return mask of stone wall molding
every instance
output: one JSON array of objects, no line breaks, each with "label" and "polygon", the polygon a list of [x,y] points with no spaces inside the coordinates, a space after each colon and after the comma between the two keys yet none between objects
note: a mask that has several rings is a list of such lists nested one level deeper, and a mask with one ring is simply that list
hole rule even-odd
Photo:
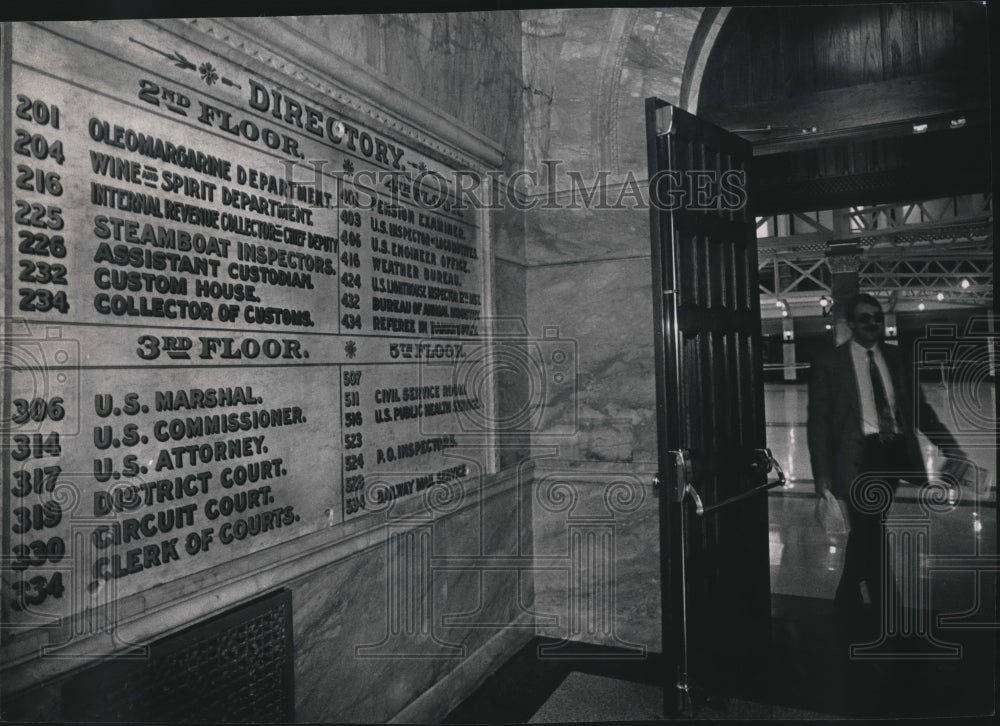
[{"label": "stone wall molding", "polygon": [[639,15],[639,9],[616,8],[612,13],[609,36],[602,52],[598,67],[597,91],[593,113],[593,148],[598,149],[597,170],[608,169],[620,174],[619,127],[622,71],[626,49]]},{"label": "stone wall molding", "polygon": [[706,66],[719,34],[728,17],[731,7],[711,7],[705,9],[689,47],[682,78],[679,107],[693,114],[697,114],[700,88]]}]

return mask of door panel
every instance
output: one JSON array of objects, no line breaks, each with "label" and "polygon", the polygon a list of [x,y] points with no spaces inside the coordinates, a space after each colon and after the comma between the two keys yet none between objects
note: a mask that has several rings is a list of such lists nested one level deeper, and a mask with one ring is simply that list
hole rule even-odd
[{"label": "door panel", "polygon": [[770,608],[767,509],[765,491],[768,466],[762,456],[765,446],[755,223],[746,201],[746,172],[752,153],[748,142],[657,99],[647,99],[647,140],[651,193],[651,222],[657,387],[659,478],[661,482],[660,521],[664,651],[675,672],[666,675],[667,712],[685,709],[682,697],[689,681],[700,683],[710,693],[731,695],[748,684],[748,674],[764,672]]}]

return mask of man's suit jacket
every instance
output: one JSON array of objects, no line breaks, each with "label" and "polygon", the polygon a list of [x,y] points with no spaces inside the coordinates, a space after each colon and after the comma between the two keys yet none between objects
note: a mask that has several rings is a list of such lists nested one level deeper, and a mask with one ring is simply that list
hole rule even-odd
[{"label": "man's suit jacket", "polygon": [[[808,412],[808,444],[814,480],[825,477],[830,480],[832,494],[846,500],[852,482],[860,475],[864,442],[858,382],[853,363],[849,341],[814,359],[810,370]],[[917,427],[935,443],[942,446],[957,446],[954,439],[926,402],[921,390],[914,380],[913,367],[896,346],[879,345],[891,377],[905,445],[905,471],[909,474],[908,479],[917,483],[926,480],[926,473],[916,432]],[[915,410],[919,412],[919,418],[915,418]]]}]

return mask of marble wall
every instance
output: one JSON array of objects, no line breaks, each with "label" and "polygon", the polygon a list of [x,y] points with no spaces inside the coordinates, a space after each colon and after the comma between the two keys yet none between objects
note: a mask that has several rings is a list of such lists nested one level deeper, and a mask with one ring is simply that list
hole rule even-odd
[{"label": "marble wall", "polygon": [[[525,245],[530,329],[537,336],[544,326],[557,325],[578,343],[581,389],[577,402],[580,418],[605,426],[612,434],[582,433],[563,452],[564,458],[621,461],[648,460],[654,454],[652,419],[655,397],[652,385],[652,313],[648,210],[645,205],[646,155],[643,99],[654,95],[677,104],[687,53],[701,14],[699,9],[678,8],[665,10],[584,9],[524,12],[524,77],[531,87],[525,97],[525,161],[547,180],[546,158],[556,178],[533,189],[535,207],[525,213]],[[580,185],[598,193],[594,203],[586,203]],[[595,111],[610,97],[613,113]],[[622,420],[628,420],[629,433],[622,430]],[[587,445],[587,438],[603,443]]]},{"label": "marble wall", "polygon": [[[465,13],[410,13],[303,17],[295,19],[305,33],[334,49],[338,54],[373,71],[390,83],[424,100],[458,120],[464,126],[501,146],[500,170],[507,177],[524,167],[524,140],[521,26],[518,12],[469,12]],[[505,203],[490,212],[493,253],[494,311],[497,318],[527,324],[524,229],[524,219],[521,211]],[[501,469],[512,468],[529,457],[530,440],[526,432],[512,432],[497,442]],[[506,420],[508,408],[525,399],[523,378],[508,375],[500,381],[498,420]]]},{"label": "marble wall", "polygon": [[[653,95],[678,104],[689,53],[703,11],[699,8],[645,9],[590,9],[524,11],[524,78],[530,88],[525,97],[525,160],[539,169],[541,180],[533,190],[536,207],[525,214],[527,299],[530,329],[537,336],[552,326],[577,345],[578,359],[575,396],[549,402],[555,413],[551,420],[564,424],[535,432],[533,439],[539,470],[549,472],[535,484],[549,487],[557,478],[578,504],[566,510],[546,502],[541,491],[535,493],[534,520],[536,556],[565,550],[571,529],[586,506],[605,506],[613,483],[627,481],[641,505],[604,511],[614,548],[614,586],[617,632],[588,633],[569,622],[539,623],[540,633],[589,642],[622,643],[660,651],[658,531],[655,494],[650,485],[656,466],[656,434],[653,329],[648,208],[645,204],[646,157],[644,99]],[[540,612],[547,609],[564,613],[602,606],[603,589],[572,585],[562,574],[539,569],[536,574],[536,601]],[[586,203],[583,190],[594,198]]]},{"label": "marble wall", "polygon": [[[454,501],[422,511],[419,503],[358,525],[357,542],[334,556],[325,544],[304,556],[280,585],[293,591],[297,720],[307,722],[433,721],[439,719],[535,633],[624,648],[637,657],[660,650],[657,501],[651,482],[657,458],[648,213],[642,199],[646,175],[643,102],[650,94],[677,102],[700,10],[619,8],[285,18],[307,41],[362,68],[386,88],[398,88],[453,117],[464,130],[501,147],[503,171],[556,169],[551,196],[543,186],[523,186],[518,194],[535,208],[524,211],[508,205],[491,213],[494,313],[521,326],[544,354],[554,335],[574,348],[569,383],[537,389],[523,372],[500,371],[499,416],[539,397],[546,409],[543,418],[497,437],[500,472],[469,484]],[[58,716],[58,681],[47,681],[6,702],[4,717],[43,720]],[[578,173],[578,182],[607,195],[608,205],[574,205],[570,172]],[[250,599],[276,583],[246,572],[241,598]],[[267,18],[256,21],[266,34]]]},{"label": "marble wall", "polygon": [[[516,431],[497,438],[499,473],[473,477],[457,490],[435,486],[425,498],[349,523],[339,541],[325,533],[274,556],[288,556],[288,564],[268,563],[266,573],[243,572],[234,564],[232,583],[208,582],[206,588],[228,588],[225,598],[206,595],[200,609],[191,608],[173,621],[148,625],[143,637],[153,640],[280,586],[292,590],[295,655],[295,719],[305,722],[434,721],[443,717],[484,678],[534,634],[532,558],[530,436]],[[508,173],[523,166],[521,27],[518,12],[479,12],[282,18],[284,37],[300,35],[304,53],[333,54],[344,61],[342,67],[364,69],[364,81],[388,92],[388,110],[410,98],[419,98],[440,118],[453,119],[455,131],[501,152],[500,166]],[[496,314],[528,325],[527,276],[522,212],[509,208],[494,210],[487,221],[492,241],[491,280]],[[19,692],[3,694],[4,720],[61,720],[60,690],[73,673],[62,667],[19,678]],[[523,378],[515,374],[501,381],[499,415],[525,397]],[[266,42],[271,18],[253,20],[256,37]],[[164,608],[191,595],[179,592],[163,603]],[[192,33],[209,24],[191,20]],[[242,49],[231,50],[238,62]],[[509,566],[494,567],[497,558]],[[392,89],[402,92],[393,102]]]},{"label": "marble wall", "polygon": [[296,653],[296,720],[303,722],[355,722],[382,723],[389,720],[425,722],[443,717],[484,677],[533,634],[533,622],[527,607],[532,602],[532,582],[515,569],[485,571],[484,563],[530,550],[529,503],[521,501],[531,490],[515,477],[432,501],[430,507],[412,506],[388,513],[379,543],[292,583]]},{"label": "marble wall", "polygon": [[[384,722],[390,719],[428,721],[442,717],[488,673],[533,633],[529,607],[533,599],[533,580],[517,570],[483,571],[484,558],[531,552],[530,508],[522,499],[530,492],[519,466],[528,456],[528,437],[516,434],[498,441],[501,478],[475,482],[456,511],[412,512],[385,523],[385,541],[296,581],[292,586],[296,651],[296,718],[305,722]],[[522,167],[523,157],[520,23],[516,12],[412,13],[297,18],[305,33],[327,42],[337,53],[374,71],[378,76],[457,119],[465,127],[501,146],[505,173]],[[491,212],[495,314],[522,320],[527,316],[523,221],[518,211],[506,208]],[[501,388],[498,416],[503,419],[507,396],[516,402],[522,381],[515,376]],[[404,587],[410,599],[389,600]]]},{"label": "marble wall", "polygon": [[[433,496],[401,501],[354,527],[351,535],[334,547],[343,553],[325,558],[329,563],[280,584],[292,591],[295,695],[295,722],[332,723],[434,722],[448,713],[486,677],[534,635],[531,524],[532,471],[529,466],[486,480],[436,490]],[[75,675],[70,671],[5,696],[1,702],[4,722],[59,722],[73,717],[62,710],[62,689]],[[241,584],[247,600],[271,589]],[[78,657],[65,664],[88,669],[94,662]]]},{"label": "marble wall", "polygon": [[306,34],[326,42],[338,55],[368,67],[386,79],[457,119],[466,126],[499,143],[509,164],[519,165],[522,142],[520,119],[521,75],[520,23],[517,12],[418,13],[314,16],[295,18]]},{"label": "marble wall", "polygon": [[608,170],[613,175],[645,169],[644,98],[654,95],[672,102],[679,100],[688,52],[703,12],[702,8],[639,9],[635,8],[580,8],[574,9],[522,11],[522,23],[524,38],[524,82],[526,86],[525,134],[526,162],[533,169],[544,159],[562,159],[582,171]]},{"label": "marble wall", "polygon": [[[660,627],[658,549],[658,500],[651,483],[653,471],[648,465],[624,467],[619,464],[541,460],[536,464],[533,504],[536,626],[539,634],[567,641],[619,648],[624,657],[643,659],[662,650]],[[545,654],[556,656],[560,645],[548,649]]]}]

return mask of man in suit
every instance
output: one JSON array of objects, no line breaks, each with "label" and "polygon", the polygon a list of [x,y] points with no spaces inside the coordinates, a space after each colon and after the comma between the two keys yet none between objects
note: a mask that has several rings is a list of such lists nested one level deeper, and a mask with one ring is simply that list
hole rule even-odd
[{"label": "man in suit", "polygon": [[[910,365],[897,347],[884,345],[884,316],[877,298],[861,293],[847,301],[845,316],[853,338],[812,362],[809,386],[808,415],[808,444],[816,491],[822,497],[827,489],[846,503],[851,530],[848,536],[844,567],[835,600],[839,612],[848,615],[860,614],[863,604],[861,582],[865,580],[872,603],[878,613],[882,607],[884,512],[865,505],[865,483],[872,487],[872,479],[884,482],[882,493],[890,502],[901,477],[917,484],[927,479],[916,431],[917,427],[950,456],[962,455],[957,443],[926,402]],[[877,492],[869,488],[869,497]]]}]

